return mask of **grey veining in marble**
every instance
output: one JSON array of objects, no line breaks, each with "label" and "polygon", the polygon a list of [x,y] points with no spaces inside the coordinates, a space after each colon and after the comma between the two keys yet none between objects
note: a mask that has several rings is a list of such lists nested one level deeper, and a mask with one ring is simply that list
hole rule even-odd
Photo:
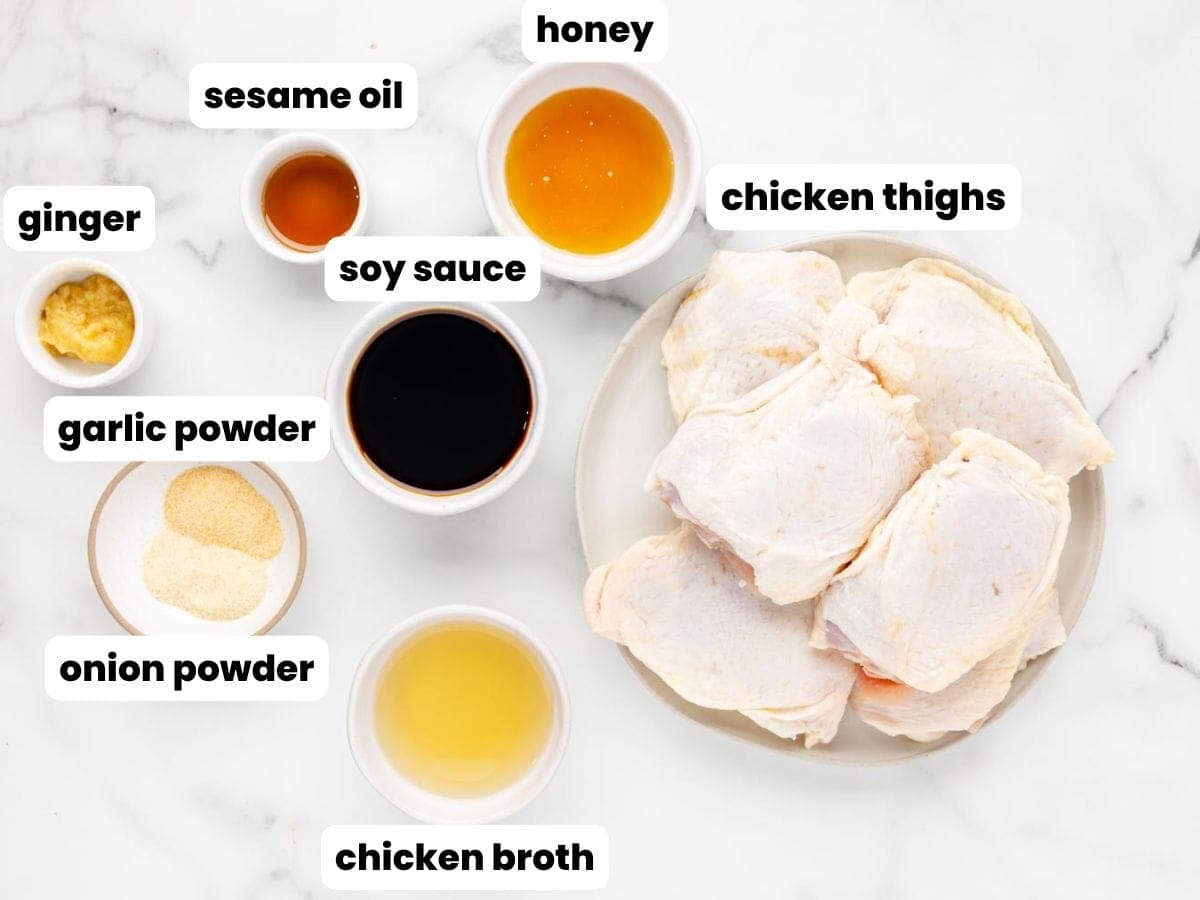
[{"label": "grey veining in marble", "polygon": [[[1200,554],[1200,116],[1200,6],[1187,2],[831,3],[746,1],[730,4],[672,2],[670,54],[656,69],[695,113],[708,163],[726,160],[1014,162],[1024,175],[1024,220],[1014,232],[910,235],[973,261],[1018,291],[1058,341],[1120,457],[1108,470],[1109,536],[1093,597],[1072,637],[1031,695],[989,731],[931,759],[888,770],[828,770],[723,741],[672,715],[642,688],[611,645],[588,634],[578,606],[584,571],[575,531],[571,486],[574,442],[591,392],[620,336],[663,288],[701,267],[715,246],[762,247],[797,235],[713,233],[699,212],[675,248],[654,266],[612,283],[583,287],[549,278],[537,301],[508,307],[538,348],[549,377],[552,413],[540,456],[524,481],[496,504],[450,520],[416,519],[361,492],[336,461],[279,466],[307,517],[312,552],[305,586],[280,631],[323,635],[334,654],[330,696],[315,705],[55,705],[42,691],[42,646],[54,634],[116,631],[90,584],[83,542],[94,501],[117,466],[50,464],[41,451],[41,407],[54,390],[24,364],[9,328],[0,329],[3,482],[0,509],[0,896],[24,899],[83,897],[274,900],[330,896],[320,883],[316,846],[326,824],[402,820],[358,775],[345,745],[343,705],[361,651],[401,617],[436,602],[483,602],[520,617],[560,656],[574,698],[574,737],[556,781],[517,821],[600,823],[612,834],[611,896],[726,896],[886,898],[1193,896],[1200,881],[1200,610],[1192,565]],[[442,3],[0,0],[0,184],[140,182],[157,194],[159,231],[152,251],[109,258],[140,286],[159,328],[147,365],[120,388],[130,393],[320,393],[329,357],[362,309],[324,299],[319,270],[289,267],[262,254],[243,229],[237,202],[242,169],[270,131],[199,131],[186,118],[187,73],[198,61],[407,61],[421,76],[421,117],[408,132],[339,132],[369,175],[373,233],[482,234],[490,228],[475,182],[475,136],[490,104],[521,68],[517,0]],[[0,250],[0,290],[10,309],[25,279],[52,257]]]}]

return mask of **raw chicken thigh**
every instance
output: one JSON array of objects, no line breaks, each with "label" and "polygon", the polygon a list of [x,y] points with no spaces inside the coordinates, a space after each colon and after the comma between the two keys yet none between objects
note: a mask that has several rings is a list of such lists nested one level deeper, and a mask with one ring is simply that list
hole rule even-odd
[{"label": "raw chicken thigh", "polygon": [[843,303],[831,315],[818,353],[736,401],[699,409],[682,424],[654,464],[648,484],[681,519],[694,525],[702,541],[744,564],[744,572],[760,593],[782,605],[815,597],[866,542],[871,530],[930,462],[930,445],[914,414],[914,397],[895,397],[883,386],[904,373],[907,357],[897,353],[872,313],[859,305]]},{"label": "raw chicken thigh", "polygon": [[837,263],[818,253],[717,253],[706,275],[677,311],[661,345],[677,431],[653,464],[646,485],[684,522],[675,532],[642,540],[588,578],[583,602],[590,629],[623,645],[685,700],[705,707],[737,711],[771,733],[812,746],[833,740],[846,707],[883,734],[930,742],[950,732],[974,732],[993,714],[1028,661],[1062,644],[1066,636],[1055,583],[1070,521],[1067,478],[1112,460],[1114,451],[1056,371],[1019,300],[945,261],[918,258],[900,268],[861,273],[843,287]]},{"label": "raw chicken thigh", "polygon": [[748,253],[717,250],[703,279],[683,302],[662,342],[663,363],[667,367],[669,395],[677,421],[682,421],[698,406],[735,399],[798,363],[815,351],[820,331],[829,310],[842,299],[844,288],[837,263],[819,253],[774,251]]},{"label": "raw chicken thigh", "polygon": [[942,691],[984,660],[1028,636],[1050,602],[1070,518],[1067,485],[1059,476],[1045,473],[1033,459],[1002,440],[975,430],[954,435],[956,446],[949,456],[922,475],[881,523],[854,562],[837,576],[817,604],[812,642],[816,647],[838,649],[875,676],[901,682],[926,693]]},{"label": "raw chicken thigh", "polygon": [[1053,597],[1045,606],[1044,613],[1031,632],[984,659],[947,687],[935,693],[925,693],[898,682],[873,678],[860,670],[849,704],[862,720],[889,735],[903,735],[919,741],[934,740],[951,731],[976,731],[1009,691],[1013,677],[1030,660],[1062,644],[1066,636],[1056,601]]},{"label": "raw chicken thigh", "polygon": [[755,594],[721,555],[705,546],[686,525],[669,534],[647,538],[633,545],[614,562],[593,571],[583,592],[586,622],[595,633],[622,644],[688,702],[715,709],[738,710],[775,734],[790,739],[804,733],[806,747],[830,741],[836,733],[854,679],[855,667],[836,653],[813,650],[806,641],[811,621],[810,611],[800,607],[782,608]]},{"label": "raw chicken thigh", "polygon": [[918,258],[899,269],[855,275],[847,289],[847,297],[876,311],[899,346],[914,357],[913,377],[902,388],[920,399],[916,414],[933,442],[938,459],[951,450],[951,434],[962,429],[976,429],[996,435],[1033,457],[1049,472],[1068,479],[1084,468],[1094,468],[1113,459],[1113,451],[1078,399],[1057,373],[1036,335],[1028,312],[1015,296],[995,288],[948,262]]}]

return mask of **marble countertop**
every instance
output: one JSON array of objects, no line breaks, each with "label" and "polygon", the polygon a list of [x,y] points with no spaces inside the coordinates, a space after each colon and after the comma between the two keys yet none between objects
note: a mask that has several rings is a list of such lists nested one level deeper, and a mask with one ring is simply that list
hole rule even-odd
[{"label": "marble countertop", "polygon": [[[523,619],[557,651],[571,687],[576,722],[558,778],[516,821],[603,824],[612,836],[611,896],[691,896],[850,897],[1187,896],[1200,883],[1200,610],[1190,569],[1200,538],[1200,363],[1200,169],[1197,165],[1200,7],[1180,3],[1116,4],[773,3],[748,0],[723,6],[673,3],[669,57],[654,68],[693,110],[706,161],[1012,161],[1024,175],[1024,220],[1014,232],[907,235],[973,261],[1019,291],[1057,340],[1120,459],[1106,470],[1109,537],[1091,603],[1043,681],[997,725],[941,754],[896,768],[829,769],[724,740],[671,713],[643,688],[612,645],[587,633],[578,603],[585,572],[573,520],[572,455],[587,401],[616,342],[661,289],[701,267],[714,246],[762,247],[796,235],[718,235],[698,212],[680,243],[654,266],[614,282],[586,288],[549,278],[535,302],[507,306],[540,351],[553,398],[541,455],[523,482],[494,505],[446,521],[394,510],[357,487],[332,454],[323,463],[279,465],[307,517],[311,554],[304,589],[279,631],[323,635],[334,655],[330,694],[318,704],[54,704],[42,690],[42,647],[52,635],[116,632],[89,580],[84,543],[93,503],[117,465],[49,463],[41,450],[41,406],[56,390],[28,369],[8,328],[0,336],[3,486],[0,503],[0,894],[24,900],[71,897],[324,898],[316,849],[325,825],[403,819],[360,777],[345,746],[345,696],[360,653],[409,612],[448,601],[489,604]],[[264,255],[242,227],[237,200],[242,169],[270,132],[199,131],[186,119],[186,75],[198,61],[405,60],[421,76],[421,117],[408,132],[340,132],[372,182],[374,233],[488,233],[474,170],[475,135],[491,102],[525,64],[519,50],[519,2],[380,3],[74,2],[11,0],[0,7],[0,183],[146,183],[158,197],[158,237],[151,251],[112,258],[140,286],[158,324],[156,345],[143,369],[121,387],[126,393],[320,393],[328,359],[364,308],[325,299],[319,269],[292,267]],[[0,291],[10,309],[24,280],[53,256],[0,251]]]}]

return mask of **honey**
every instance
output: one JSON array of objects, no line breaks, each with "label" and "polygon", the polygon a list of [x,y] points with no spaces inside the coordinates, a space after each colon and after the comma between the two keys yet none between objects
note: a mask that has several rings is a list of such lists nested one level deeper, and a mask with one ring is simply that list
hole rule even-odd
[{"label": "honey", "polygon": [[535,764],[548,742],[555,712],[549,680],[539,660],[519,639],[498,627],[476,622],[454,622],[430,626],[402,644],[385,664],[378,685],[374,706],[375,735],[387,758],[400,774],[426,791],[447,797],[468,798],[491,795],[516,782]]},{"label": "honey", "polygon": [[346,233],[351,227],[358,213],[360,199],[358,183],[351,169],[343,160],[326,153],[312,152],[296,155],[282,162],[267,178],[262,192],[262,210],[268,228],[281,243],[294,250],[308,252],[319,251],[333,238]]},{"label": "honey", "polygon": [[674,161],[669,141],[661,124],[642,104],[616,91],[589,87],[561,91],[538,104],[519,122],[508,144],[505,163],[506,190],[516,211],[534,233],[549,244],[578,254],[598,254],[616,251],[634,241],[652,227],[668,201],[674,180]]}]

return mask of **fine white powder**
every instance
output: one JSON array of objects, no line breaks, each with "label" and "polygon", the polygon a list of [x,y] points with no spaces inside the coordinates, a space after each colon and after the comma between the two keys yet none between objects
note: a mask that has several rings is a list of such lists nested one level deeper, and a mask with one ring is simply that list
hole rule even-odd
[{"label": "fine white powder", "polygon": [[158,599],[203,619],[225,621],[240,618],[252,612],[266,595],[269,563],[241,551],[199,542],[166,527],[158,532],[148,546],[141,565],[142,578],[150,592]]}]

